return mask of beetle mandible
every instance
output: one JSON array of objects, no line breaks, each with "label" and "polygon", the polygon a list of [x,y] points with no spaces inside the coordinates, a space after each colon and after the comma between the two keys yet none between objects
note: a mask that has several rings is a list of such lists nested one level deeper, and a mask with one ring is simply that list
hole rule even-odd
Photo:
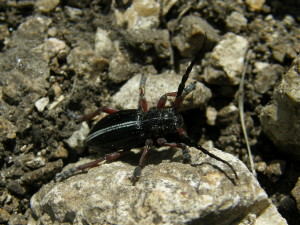
[{"label": "beetle mandible", "polygon": [[[182,149],[183,163],[191,163],[191,156],[187,146],[194,147],[213,158],[227,165],[233,171],[236,178],[238,177],[236,172],[232,166],[228,162],[213,154],[195,142],[188,136],[183,127],[184,125],[182,116],[178,112],[184,97],[195,88],[195,81],[186,87],[185,84],[193,67],[203,54],[207,38],[205,34],[204,43],[186,70],[179,85],[177,92],[165,93],[159,100],[156,107],[148,110],[147,101],[145,97],[145,87],[146,79],[143,75],[140,82],[140,92],[139,99],[140,109],[117,110],[104,107],[89,115],[83,117],[82,119],[91,118],[102,111],[110,114],[98,122],[91,130],[87,138],[87,146],[98,151],[108,152],[105,156],[97,160],[79,166],[66,171],[56,176],[56,180],[66,178],[78,171],[98,166],[100,162],[108,162],[119,158],[123,155],[129,152],[131,148],[144,146],[138,165],[133,172],[131,180],[134,184],[139,180],[144,163],[148,153],[155,141],[160,146],[165,146],[174,147]],[[168,142],[165,138],[167,134],[179,133],[180,142]],[[171,108],[165,108],[168,95],[176,98]]]}]

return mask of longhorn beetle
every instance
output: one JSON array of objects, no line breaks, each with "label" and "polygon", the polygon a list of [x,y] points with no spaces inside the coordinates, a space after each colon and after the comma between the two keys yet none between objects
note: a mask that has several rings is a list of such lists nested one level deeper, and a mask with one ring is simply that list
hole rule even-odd
[{"label": "longhorn beetle", "polygon": [[[232,166],[226,161],[211,153],[200,145],[193,141],[187,134],[183,128],[183,118],[178,112],[184,97],[195,88],[195,82],[185,87],[185,84],[193,67],[203,54],[207,38],[205,34],[204,44],[189,65],[184,74],[178,88],[177,92],[166,93],[158,101],[156,108],[148,110],[147,101],[145,97],[145,87],[146,79],[143,75],[140,82],[140,92],[139,103],[141,109],[117,110],[104,107],[100,108],[96,112],[83,117],[82,119],[92,118],[101,111],[110,114],[98,122],[91,130],[87,138],[87,146],[98,151],[111,152],[99,159],[79,166],[66,171],[56,176],[56,180],[66,178],[78,171],[98,166],[99,162],[108,162],[116,159],[129,152],[131,148],[145,145],[137,167],[136,167],[130,180],[135,184],[139,179],[146,158],[155,140],[159,146],[165,146],[174,147],[182,149],[183,163],[191,163],[191,157],[187,145],[198,149],[213,158],[227,165],[233,172],[237,179],[237,174]],[[174,142],[170,143],[163,137],[174,133],[178,133],[181,141],[177,143]],[[165,108],[168,95],[176,98],[171,108]]]}]

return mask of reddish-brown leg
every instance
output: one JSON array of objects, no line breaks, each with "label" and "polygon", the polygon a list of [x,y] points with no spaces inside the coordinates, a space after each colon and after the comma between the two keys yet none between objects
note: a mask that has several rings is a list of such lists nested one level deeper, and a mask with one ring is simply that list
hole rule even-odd
[{"label": "reddish-brown leg", "polygon": [[171,96],[176,97],[177,93],[178,92],[170,92],[172,93],[167,93],[160,97],[160,98],[157,104],[157,108],[161,109],[166,107],[165,106],[167,100],[167,96]]},{"label": "reddish-brown leg", "polygon": [[60,174],[56,175],[55,180],[57,181],[65,179],[71,176],[76,173],[76,172],[81,170],[82,171],[86,169],[88,169],[99,166],[99,163],[104,162],[102,163],[109,162],[115,160],[128,153],[130,151],[125,151],[121,150],[119,151],[107,154],[103,157],[91,162],[81,165],[77,167],[72,168]]},{"label": "reddish-brown leg", "polygon": [[191,154],[190,156],[189,151],[186,144],[182,143],[169,143],[163,138],[159,138],[158,140],[157,138],[157,143],[161,146],[165,146],[174,147],[182,149],[183,161],[183,163],[191,163]]},{"label": "reddish-brown leg", "polygon": [[160,97],[160,98],[157,104],[157,108],[162,109],[160,108],[165,108],[165,106],[167,99],[168,96],[175,97],[176,97],[175,99],[174,106],[175,108],[179,108],[180,107],[184,97],[189,93],[195,89],[195,86],[196,82],[193,82],[184,88],[184,89],[181,95],[182,96],[177,96],[177,92],[173,92],[167,93]]},{"label": "reddish-brown leg", "polygon": [[134,184],[139,180],[141,173],[141,171],[145,161],[147,155],[149,151],[153,145],[153,140],[151,139],[147,139],[145,143],[145,146],[141,157],[139,161],[138,167],[136,167],[133,173],[133,177],[132,175],[131,180]]},{"label": "reddish-brown leg", "polygon": [[145,90],[146,78],[143,74],[140,81],[139,91],[140,90],[139,100],[139,104],[141,108],[144,111],[142,112],[147,112],[148,110],[148,105],[147,101],[145,97]]},{"label": "reddish-brown leg", "polygon": [[119,110],[109,108],[107,107],[102,107],[100,108],[99,108],[95,111],[89,114],[84,115],[78,120],[83,121],[87,121],[92,119],[96,116],[98,115],[102,112],[109,113],[107,114],[112,114],[118,111]]}]

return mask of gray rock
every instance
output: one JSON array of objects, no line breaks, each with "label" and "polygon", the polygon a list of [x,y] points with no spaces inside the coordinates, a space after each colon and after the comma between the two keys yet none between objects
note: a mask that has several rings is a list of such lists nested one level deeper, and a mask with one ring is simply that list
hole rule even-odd
[{"label": "gray rock", "polygon": [[83,122],[81,125],[80,129],[76,131],[66,140],[65,141],[71,149],[77,152],[77,154],[82,154],[86,146],[85,144],[86,138],[89,132],[90,131],[88,126],[86,122]]},{"label": "gray rock", "polygon": [[166,16],[170,10],[171,10],[174,5],[176,5],[177,1],[178,0],[164,0],[162,6],[163,7],[162,12],[163,15]]},{"label": "gray rock", "polygon": [[292,190],[291,193],[295,199],[297,204],[298,211],[300,211],[300,177],[298,177],[298,181],[296,182],[295,186]]},{"label": "gray rock", "polygon": [[229,104],[221,109],[220,110],[218,113],[217,118],[218,123],[222,124],[223,125],[227,125],[238,119],[239,114],[238,107],[233,104]]},{"label": "gray rock", "polygon": [[260,11],[262,8],[265,2],[265,0],[246,0],[245,2],[247,5],[250,11]]},{"label": "gray rock", "polygon": [[[148,163],[143,170],[140,180],[133,186],[129,179],[137,162],[132,164],[120,161],[102,165],[89,170],[87,174],[78,174],[59,183],[52,182],[44,186],[30,199],[33,216],[31,220],[31,224],[45,223],[44,219],[50,224],[67,222],[74,224],[148,224],[183,224],[189,222],[197,224],[250,224],[249,219],[258,224],[287,224],[270,202],[266,194],[256,180],[243,163],[231,155],[214,149],[212,152],[230,163],[238,173],[239,178],[233,182],[234,175],[228,166],[209,157],[192,148],[190,149],[195,166],[180,163],[181,151],[176,151],[165,148],[150,153]],[[173,156],[172,162],[168,161]],[[76,165],[83,163],[79,161]]]},{"label": "gray rock", "polygon": [[283,63],[286,58],[293,59],[295,59],[297,55],[296,51],[292,48],[294,47],[288,44],[275,44],[273,45],[272,46],[272,55],[274,59],[281,63]]},{"label": "gray rock", "polygon": [[[60,59],[65,59],[68,54],[69,54],[70,50],[66,43],[63,41],[56,38],[48,38],[45,42],[35,48],[35,52],[43,55],[44,59],[45,59],[49,62],[51,62],[52,59],[56,57],[59,57]],[[64,58],[63,57],[64,54]]]},{"label": "gray rock", "polygon": [[266,175],[272,179],[275,182],[279,179],[280,175],[281,177],[285,171],[285,166],[286,162],[282,160],[275,160],[270,162],[265,171]]},{"label": "gray rock", "polygon": [[255,68],[252,73],[256,73],[254,83],[255,92],[256,91],[261,94],[263,94],[267,92],[274,86],[276,82],[283,72],[283,68],[280,66],[275,64],[271,64],[260,62],[256,62],[254,66],[255,66]]},{"label": "gray rock", "polygon": [[106,58],[110,58],[115,50],[112,42],[109,36],[109,32],[105,30],[98,27],[95,36],[95,54],[98,56]]},{"label": "gray rock", "polygon": [[298,56],[294,61],[292,66],[290,70],[284,75],[279,85],[275,88],[274,93],[272,97],[272,101],[266,106],[262,110],[260,116],[260,120],[264,131],[278,148],[284,152],[284,153],[292,155],[295,159],[300,160],[300,129],[299,125],[300,115],[300,69],[300,61]]},{"label": "gray rock", "polygon": [[35,106],[39,112],[40,112],[44,111],[45,107],[49,104],[49,99],[48,97],[44,97],[40,99],[35,102]]},{"label": "gray rock", "polygon": [[212,84],[231,84],[235,85],[239,83],[240,78],[239,77],[243,71],[245,54],[248,48],[248,40],[241,36],[236,35],[232,33],[227,33],[219,43],[215,47],[211,55],[211,66],[206,69],[205,76],[205,81]]},{"label": "gray rock", "polygon": [[1,126],[0,133],[0,140],[1,142],[7,138],[8,139],[15,139],[17,135],[16,133],[17,131],[17,127],[12,123],[8,120],[7,120],[2,117],[0,117],[0,128]]},{"label": "gray rock", "polygon": [[15,214],[11,216],[9,222],[8,220],[8,224],[13,225],[26,225],[27,223],[26,217],[25,215]]},{"label": "gray rock", "polygon": [[[170,47],[171,49],[169,38],[170,38],[168,30],[164,29],[159,30],[151,29],[136,29],[134,30],[127,30],[121,32],[124,42],[128,49],[132,49],[130,52],[136,56],[139,60],[144,59],[148,63],[152,63],[161,59],[169,59],[170,55]],[[153,52],[153,54],[149,54],[149,52]]]},{"label": "gray rock", "polygon": [[81,9],[67,6],[65,6],[64,9],[66,14],[70,19],[71,21],[75,22],[80,20],[82,16],[83,12]]},{"label": "gray rock", "polygon": [[78,46],[72,49],[67,57],[67,61],[71,69],[75,69],[74,70],[78,75],[82,76],[93,77],[97,77],[101,75],[103,71],[107,68],[109,64],[108,60],[104,58],[99,56],[95,56],[95,52],[92,48],[92,46],[86,41],[82,40],[78,42]]},{"label": "gray rock", "polygon": [[0,40],[2,43],[2,40],[4,44],[7,44],[9,41],[8,40],[10,36],[10,33],[6,24],[1,24],[0,27]]},{"label": "gray rock", "polygon": [[230,30],[235,33],[239,33],[239,32],[247,27],[247,20],[244,16],[244,15],[236,11],[235,11],[230,14],[230,15],[226,17],[226,25],[228,28]]},{"label": "gray rock", "polygon": [[173,25],[175,27],[173,32],[178,33],[172,40],[173,45],[177,47],[181,56],[189,58],[194,56],[199,50],[203,44],[205,34],[207,35],[207,39],[206,48],[211,49],[219,40],[219,36],[217,31],[208,23],[202,19],[198,16],[191,15],[185,17],[181,20],[179,25],[177,25],[177,21],[170,22],[169,26],[171,30]]},{"label": "gray rock", "polygon": [[118,47],[113,57],[111,59],[109,63],[109,73],[108,75],[111,81],[115,82],[113,83],[118,83],[123,82],[127,80],[131,77],[134,72],[132,64],[130,64],[129,57],[120,51]]},{"label": "gray rock", "polygon": [[[146,76],[147,78],[145,89],[145,96],[148,102],[148,107],[151,108],[156,106],[158,101],[160,97],[166,93],[171,92],[176,92],[181,81],[181,77],[171,73],[163,73],[165,74]],[[111,106],[115,108],[124,109],[138,109],[139,90],[139,86],[141,75],[137,75],[132,78],[121,88],[119,92],[112,97]],[[210,90],[201,83],[197,81],[196,89],[186,96],[184,100],[182,105],[182,109],[198,108],[203,105],[208,101],[211,96]],[[193,81],[192,79],[188,79],[187,85]],[[171,105],[169,100],[166,105],[167,107]],[[173,103],[174,97],[169,97]]]},{"label": "gray rock", "polygon": [[1,208],[0,211],[0,221],[1,223],[5,223],[8,222],[9,219],[11,215],[6,210]]},{"label": "gray rock", "polygon": [[35,169],[45,166],[46,162],[46,159],[42,156],[37,156],[32,159],[32,160],[25,162],[26,167],[33,169]]},{"label": "gray rock", "polygon": [[157,28],[159,24],[160,20],[159,21],[160,11],[160,3],[154,0],[141,0],[137,1],[132,1],[132,4],[125,10],[121,9],[121,10],[117,9],[114,11],[117,24],[121,26],[125,26],[129,29],[148,29]]},{"label": "gray rock", "polygon": [[60,171],[63,166],[63,161],[60,159],[53,162],[50,162],[46,163],[46,165],[38,169],[31,171],[28,172],[23,175],[20,180],[15,180],[18,182],[20,181],[20,184],[25,186],[27,185],[31,185],[35,183],[47,180],[52,177],[59,171]]},{"label": "gray rock", "polygon": [[42,12],[47,13],[51,12],[60,2],[60,0],[37,0],[35,3],[35,7],[38,11]]},{"label": "gray rock", "polygon": [[10,44],[10,48],[0,54],[0,68],[1,72],[0,91],[0,112],[1,116],[8,118],[12,124],[16,127],[19,133],[21,133],[30,127],[32,123],[28,117],[34,108],[34,103],[39,99],[45,96],[49,87],[48,79],[50,74],[50,69],[48,63],[40,52],[36,48],[46,40],[47,30],[52,21],[49,18],[41,16],[33,16],[28,18],[20,25],[17,30],[12,33]]},{"label": "gray rock", "polygon": [[257,162],[255,166],[256,171],[260,173],[265,173],[267,168],[267,166],[266,162]]},{"label": "gray rock", "polygon": [[210,106],[206,108],[206,112],[207,124],[211,126],[214,126],[216,123],[217,114],[218,114],[217,110],[213,107]]}]

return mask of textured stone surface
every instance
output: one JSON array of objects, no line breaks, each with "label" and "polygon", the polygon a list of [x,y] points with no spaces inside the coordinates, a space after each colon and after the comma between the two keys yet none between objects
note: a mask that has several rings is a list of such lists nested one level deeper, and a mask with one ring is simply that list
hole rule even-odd
[{"label": "textured stone surface", "polygon": [[277,65],[260,62],[256,62],[254,66],[255,68],[252,73],[256,73],[254,83],[254,87],[257,92],[263,94],[271,90],[280,76],[281,76],[283,72],[283,68],[282,67]]},{"label": "textured stone surface", "polygon": [[60,0],[38,0],[35,2],[35,6],[37,10],[44,13],[48,13],[54,9],[55,9],[55,7],[59,4]]},{"label": "textured stone surface", "polygon": [[241,36],[231,33],[227,33],[219,43],[215,47],[211,55],[211,66],[206,70],[205,77],[206,82],[214,84],[220,84],[224,83],[229,84],[235,84],[235,85],[239,83],[239,77],[243,70],[245,55],[248,48],[248,40]]},{"label": "textured stone surface", "polygon": [[235,11],[226,17],[226,25],[229,29],[230,30],[235,33],[239,33],[240,31],[245,29],[247,26],[247,22],[248,22],[246,18],[243,14],[236,11]]},{"label": "textured stone surface", "polygon": [[[212,152],[230,163],[238,173],[239,179],[234,181],[234,175],[228,166],[201,153],[195,149],[191,148],[192,160],[195,166],[180,163],[180,151],[163,148],[158,151],[152,151],[147,164],[143,170],[140,179],[134,187],[129,179],[137,162],[128,162],[129,156],[121,161],[105,164],[89,170],[87,174],[78,174],[59,183],[52,182],[45,186],[31,198],[31,206],[34,218],[38,218],[36,222],[43,222],[43,218],[51,218],[52,222],[46,222],[49,224],[67,222],[75,224],[173,224],[181,224],[191,221],[197,224],[230,224],[239,221],[243,224],[250,224],[245,222],[250,217],[259,220],[266,220],[266,210],[270,211],[269,224],[286,224],[284,219],[279,215],[268,199],[266,194],[244,164],[231,155],[214,149]],[[268,224],[258,222],[255,224]],[[69,168],[75,166],[69,164]]]},{"label": "textured stone surface", "polygon": [[245,2],[249,8],[250,11],[260,11],[262,8],[265,2],[265,0],[246,0]]},{"label": "textured stone surface", "polygon": [[[181,81],[181,77],[171,73],[166,73],[158,75],[150,75],[145,77],[147,77],[145,89],[145,96],[148,102],[148,107],[151,108],[156,106],[158,101],[160,97],[166,93],[171,92],[176,92]],[[112,106],[116,108],[125,109],[138,109],[139,90],[139,86],[141,75],[137,75],[128,81],[112,99]],[[186,96],[183,102],[182,108],[186,109],[197,108],[204,105],[208,101],[211,96],[210,90],[201,83],[197,81],[196,89]],[[173,102],[175,98],[173,97],[169,97],[170,101],[165,105],[170,107],[170,102]],[[188,79],[186,86],[194,80]]]},{"label": "textured stone surface", "polygon": [[154,0],[135,0],[137,1],[133,1],[131,5],[125,10],[115,10],[115,15],[117,24],[121,26],[127,26],[127,28],[132,29],[147,29],[156,28],[159,24],[160,3]]},{"label": "textured stone surface", "polygon": [[207,35],[206,49],[211,49],[219,40],[219,36],[217,31],[207,22],[200,17],[191,15],[192,16],[187,16],[182,19],[179,24],[175,23],[178,21],[172,21],[168,24],[171,29],[174,25],[173,32],[177,34],[172,40],[172,42],[176,47],[181,55],[181,56],[186,57],[193,57],[202,46],[204,41],[204,35]]},{"label": "textured stone surface", "polygon": [[260,120],[264,131],[279,149],[283,150],[282,151],[295,157],[295,159],[300,160],[300,129],[299,125],[300,117],[300,63],[299,57],[294,62],[291,68],[283,77],[279,85],[275,88],[274,93],[272,97],[272,101],[266,106],[262,110],[260,116]]},{"label": "textured stone surface", "polygon": [[291,193],[295,199],[296,201],[298,210],[300,211],[300,177],[298,177],[298,179],[297,183],[296,183],[294,188],[292,189]]}]

